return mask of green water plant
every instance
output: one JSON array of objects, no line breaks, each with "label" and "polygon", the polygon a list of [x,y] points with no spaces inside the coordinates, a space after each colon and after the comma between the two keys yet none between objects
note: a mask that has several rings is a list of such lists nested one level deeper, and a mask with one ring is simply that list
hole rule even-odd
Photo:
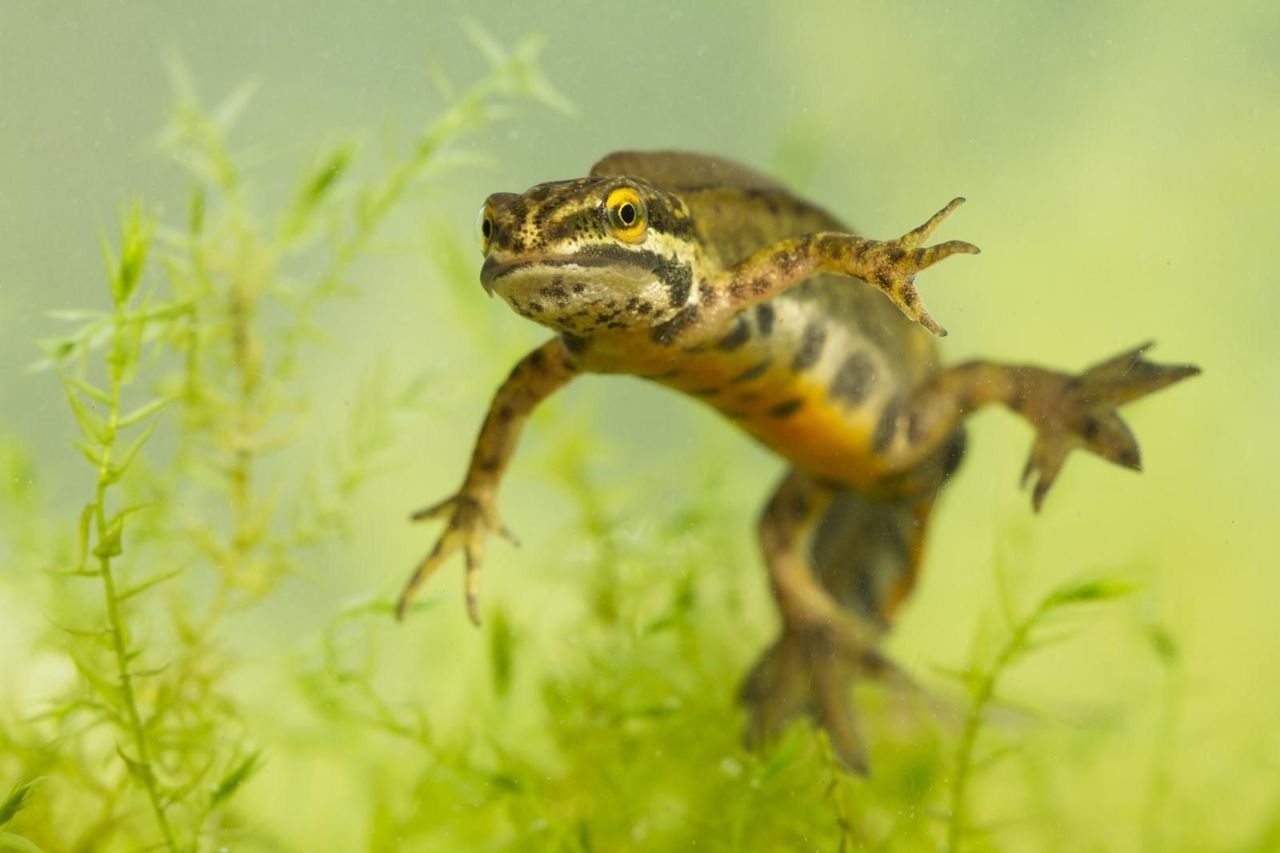
[{"label": "green water plant", "polygon": [[[994,654],[985,660],[975,659],[959,678],[967,689],[969,704],[956,745],[948,793],[949,809],[946,824],[946,850],[960,851],[967,838],[978,831],[970,820],[969,791],[974,779],[982,770],[993,766],[1010,752],[1006,749],[997,749],[979,759],[978,748],[988,714],[999,698],[998,686],[1009,670],[1035,652],[1068,636],[1068,631],[1049,631],[1061,619],[1083,606],[1115,601],[1134,592],[1133,583],[1118,577],[1094,577],[1068,581],[1046,594],[1023,616],[1018,617],[1003,572],[996,572],[1000,582],[1000,609],[1006,634]],[[975,658],[980,644],[974,642]]]},{"label": "green water plant", "polygon": [[131,207],[112,246],[104,240],[109,306],[58,312],[70,330],[44,342],[41,366],[61,374],[71,417],[79,428],[78,451],[90,467],[89,491],[75,522],[77,553],[58,556],[34,541],[22,548],[21,560],[46,565],[53,583],[48,604],[53,628],[33,645],[70,663],[74,672],[61,699],[5,733],[5,772],[14,758],[23,777],[45,776],[37,796],[21,785],[5,804],[5,817],[29,816],[31,842],[52,849],[135,849],[198,850],[253,835],[234,808],[240,794],[271,758],[259,747],[232,681],[237,659],[225,636],[228,619],[267,601],[307,557],[341,538],[346,504],[379,469],[379,457],[395,438],[387,418],[417,397],[421,383],[399,386],[375,360],[366,371],[344,432],[322,467],[307,462],[311,401],[303,365],[305,348],[327,339],[321,315],[327,302],[352,296],[351,282],[387,222],[417,206],[423,186],[472,158],[462,155],[457,141],[507,114],[510,104],[524,98],[564,107],[537,67],[539,43],[531,39],[508,51],[476,29],[472,39],[493,64],[488,74],[462,92],[444,91],[448,106],[413,138],[380,161],[365,156],[356,140],[342,142],[316,155],[283,202],[263,198],[231,139],[236,120],[249,104],[251,89],[244,88],[212,108],[204,106],[184,72],[176,71],[177,103],[160,145],[192,181],[184,221],[167,221]]}]

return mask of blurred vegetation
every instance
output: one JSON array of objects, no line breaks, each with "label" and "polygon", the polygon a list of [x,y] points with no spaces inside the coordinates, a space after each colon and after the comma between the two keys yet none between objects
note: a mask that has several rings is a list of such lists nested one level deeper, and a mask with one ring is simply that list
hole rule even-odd
[{"label": "blurred vegetation", "polygon": [[[456,97],[451,105],[399,154],[353,179],[357,146],[347,142],[320,153],[303,173],[290,203],[278,213],[259,208],[228,142],[228,133],[250,99],[248,87],[206,110],[183,71],[176,69],[177,105],[161,144],[191,176],[192,190],[185,223],[156,224],[134,207],[123,220],[117,248],[103,241],[111,308],[59,311],[72,331],[41,343],[46,357],[35,366],[61,372],[71,415],[82,433],[75,445],[95,474],[69,548],[58,548],[52,521],[47,539],[28,533],[12,557],[49,575],[47,652],[67,658],[78,675],[63,698],[31,717],[23,711],[4,737],[24,779],[2,811],[6,823],[25,808],[29,841],[47,849],[206,849],[245,834],[230,802],[264,761],[227,682],[236,662],[219,639],[228,613],[255,607],[318,548],[342,533],[343,511],[393,437],[387,421],[417,393],[412,385],[391,395],[385,377],[374,371],[358,390],[343,444],[322,469],[297,477],[296,445],[307,425],[308,401],[297,380],[302,349],[325,334],[313,318],[325,302],[347,295],[346,273],[368,250],[382,223],[441,171],[464,163],[449,146],[477,127],[496,119],[512,99],[529,98],[564,106],[536,69],[537,43],[527,41],[509,54],[476,30],[475,38],[492,63],[492,73]],[[36,777],[48,780],[34,805],[29,797]]]},{"label": "blurred vegetation", "polygon": [[[445,109],[416,134],[345,137],[281,163],[231,139],[234,124],[252,107],[250,86],[209,107],[177,68],[177,100],[161,144],[191,181],[187,207],[176,219],[145,199],[127,208],[105,251],[107,287],[85,288],[85,306],[57,314],[67,332],[45,342],[38,381],[65,388],[64,422],[78,429],[75,513],[51,498],[64,464],[6,440],[0,449],[0,577],[10,617],[0,734],[0,850],[669,850],[1038,849],[1273,850],[1280,837],[1279,783],[1251,786],[1269,805],[1239,807],[1228,821],[1187,763],[1184,744],[1218,734],[1185,722],[1195,683],[1158,592],[1081,565],[1075,580],[1047,582],[1020,522],[1001,523],[989,565],[950,565],[970,593],[958,607],[981,607],[989,584],[995,601],[967,643],[948,640],[960,661],[919,671],[926,699],[858,686],[872,740],[872,776],[841,772],[820,734],[802,723],[759,755],[743,750],[736,681],[769,636],[773,619],[751,541],[735,511],[742,482],[721,443],[697,432],[683,440],[680,489],[628,458],[611,476],[611,439],[587,406],[552,407],[535,417],[518,477],[543,483],[561,497],[517,557],[511,594],[493,593],[483,636],[462,628],[452,578],[438,578],[404,627],[393,623],[386,579],[363,571],[390,558],[359,529],[368,483],[404,464],[404,447],[479,424],[480,412],[456,404],[458,385],[493,381],[480,367],[439,364],[407,372],[333,308],[370,297],[357,285],[393,255],[422,250],[403,230],[430,228],[427,262],[441,288],[421,334],[447,326],[460,357],[500,369],[524,345],[484,319],[469,255],[432,194],[449,173],[483,162],[465,140],[527,101],[569,109],[542,74],[536,39],[509,49],[472,29],[491,71],[461,91],[436,72]],[[273,625],[283,606],[341,573],[361,591],[305,632]],[[777,144],[779,170],[798,183],[824,180],[823,133],[797,124]],[[1120,658],[1133,687],[1115,698],[1062,700]],[[1228,757],[1204,777],[1256,779]],[[260,191],[280,172],[295,175],[287,192]],[[1085,663],[1061,656],[1069,632]],[[356,360],[335,384],[326,366]],[[510,483],[504,503],[528,496]]]}]

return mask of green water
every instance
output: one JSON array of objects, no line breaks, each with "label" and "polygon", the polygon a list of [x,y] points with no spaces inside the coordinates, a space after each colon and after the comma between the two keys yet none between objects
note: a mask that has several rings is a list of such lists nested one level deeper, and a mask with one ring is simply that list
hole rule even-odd
[{"label": "green water", "polygon": [[[128,722],[72,708],[89,699],[121,711],[100,579],[50,575],[77,565],[77,521],[96,484],[57,370],[30,371],[41,340],[75,327],[49,310],[111,308],[99,237],[115,244],[131,203],[156,223],[143,291],[171,299],[164,260],[181,253],[193,186],[170,133],[179,65],[210,110],[247,83],[253,90],[229,133],[241,200],[209,189],[206,216],[241,233],[274,233],[303,179],[351,141],[352,163],[286,265],[287,286],[303,288],[328,264],[329,226],[411,151],[414,138],[491,69],[475,27],[505,49],[540,37],[539,69],[561,98],[497,97],[503,111],[448,142],[336,276],[346,295],[320,302],[296,367],[269,381],[279,447],[255,456],[248,500],[272,535],[254,544],[198,644],[182,640],[224,584],[237,509],[220,468],[174,458],[190,435],[225,441],[217,421],[200,434],[179,403],[162,410],[138,464],[108,495],[109,510],[144,503],[114,560],[123,584],[183,570],[125,603],[126,639],[140,654],[137,703],[145,721],[177,691],[190,702],[147,732],[175,848],[270,850],[936,849],[948,836],[956,751],[968,695],[941,671],[986,665],[1008,639],[999,601],[1005,588],[1016,618],[1067,579],[1104,574],[1136,583],[1133,595],[1055,618],[1043,636],[1059,639],[1004,672],[977,756],[998,755],[968,780],[965,849],[1274,849],[1280,842],[1279,575],[1270,531],[1279,497],[1280,344],[1270,331],[1280,306],[1269,263],[1280,212],[1280,5],[1272,3],[830,3],[651,3],[592,8],[557,3],[313,4],[6,4],[0,11],[0,741],[0,791],[42,777],[0,836],[0,848],[140,850],[164,838],[144,781],[116,752],[137,756]],[[1077,453],[1037,517],[1016,484],[1032,434],[1004,411],[972,418],[969,455],[936,512],[921,583],[886,648],[936,699],[930,708],[860,689],[872,741],[872,777],[846,777],[804,725],[759,756],[741,749],[736,683],[777,629],[751,527],[781,463],[704,409],[636,380],[596,376],[574,384],[534,418],[505,484],[500,506],[524,545],[490,544],[484,580],[484,630],[466,624],[456,563],[425,587],[422,610],[400,626],[383,609],[437,532],[404,519],[455,488],[490,395],[515,360],[547,336],[480,290],[472,221],[486,194],[584,174],[597,157],[620,148],[682,148],[733,157],[779,177],[872,236],[896,235],[957,194],[969,199],[941,234],[980,244],[983,255],[949,262],[920,281],[950,362],[978,356],[1076,369],[1150,338],[1156,360],[1197,362],[1205,375],[1125,410],[1144,450],[1140,477]],[[124,409],[174,392],[184,361],[172,350],[142,357]],[[260,322],[268,364],[288,345],[291,313],[267,296]],[[210,314],[210,373],[229,388],[237,369]],[[104,383],[100,348],[61,370]]]}]

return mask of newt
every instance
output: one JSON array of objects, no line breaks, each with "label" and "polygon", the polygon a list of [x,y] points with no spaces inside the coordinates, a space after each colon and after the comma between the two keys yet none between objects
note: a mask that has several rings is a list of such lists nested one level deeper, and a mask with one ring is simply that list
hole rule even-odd
[{"label": "newt", "polygon": [[487,536],[514,538],[497,513],[497,489],[528,415],[542,401],[583,372],[639,376],[707,404],[789,463],[758,519],[759,544],[783,627],[746,679],[740,696],[748,708],[752,741],[769,740],[795,716],[808,712],[826,730],[837,754],[852,769],[865,770],[867,761],[849,689],[854,677],[891,675],[894,667],[875,650],[918,580],[928,522],[940,490],[964,456],[966,416],[996,403],[1025,419],[1036,433],[1022,481],[1032,480],[1031,501],[1038,511],[1070,452],[1079,447],[1127,469],[1141,470],[1139,446],[1117,407],[1199,373],[1197,366],[1153,363],[1145,343],[1075,374],[1034,366],[978,360],[944,368],[935,341],[946,332],[929,314],[915,285],[916,274],[955,254],[977,254],[977,246],[957,239],[926,246],[933,232],[964,200],[957,198],[901,238],[882,241],[859,236],[829,213],[764,175],[724,159],[681,152],[618,152],[605,157],[583,178],[538,184],[525,192],[490,194],[478,216],[482,288],[555,335],[518,362],[492,400],[458,492],[412,517],[446,523],[437,544],[417,567],[398,600],[400,617],[422,582],[455,552],[465,559],[465,602],[472,621],[479,623],[479,577]]}]

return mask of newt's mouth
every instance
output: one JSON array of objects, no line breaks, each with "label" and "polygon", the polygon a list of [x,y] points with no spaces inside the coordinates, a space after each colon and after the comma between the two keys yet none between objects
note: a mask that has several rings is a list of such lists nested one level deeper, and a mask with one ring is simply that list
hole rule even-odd
[{"label": "newt's mouth", "polygon": [[607,269],[610,276],[619,276],[639,280],[653,275],[654,267],[632,262],[619,263],[619,258],[611,256],[586,255],[571,257],[539,257],[503,262],[491,256],[486,259],[480,271],[480,281],[486,293],[492,296],[495,283],[500,279],[525,271],[576,268],[584,271]]}]

